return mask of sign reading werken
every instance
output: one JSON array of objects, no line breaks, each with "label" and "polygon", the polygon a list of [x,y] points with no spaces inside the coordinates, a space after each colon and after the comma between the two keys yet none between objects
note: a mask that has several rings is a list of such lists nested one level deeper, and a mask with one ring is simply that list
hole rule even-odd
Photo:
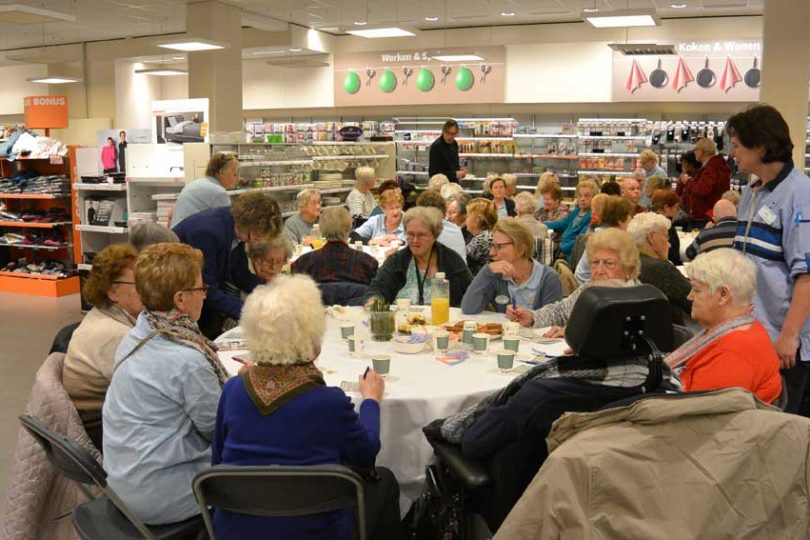
[{"label": "sign reading werken", "polygon": [[26,127],[33,129],[64,128],[68,127],[68,100],[66,96],[30,96],[24,98],[24,119]]}]

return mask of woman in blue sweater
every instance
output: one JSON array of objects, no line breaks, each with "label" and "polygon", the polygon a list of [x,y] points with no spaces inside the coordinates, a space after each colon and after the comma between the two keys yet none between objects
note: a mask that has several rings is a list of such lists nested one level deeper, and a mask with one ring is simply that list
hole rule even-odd
[{"label": "woman in blue sweater", "polygon": [[[325,327],[325,317],[318,286],[307,276],[278,277],[271,285],[260,286],[247,299],[240,320],[254,363],[226,383],[219,406],[212,446],[212,463],[234,465],[309,465],[335,463],[370,472],[374,470],[375,458],[380,449],[380,407],[385,383],[373,370],[359,377],[359,387],[363,400],[357,414],[350,399],[338,388],[326,386],[322,374],[312,362],[319,356]],[[214,526],[218,540],[347,539],[355,535],[352,511],[334,511],[310,516],[277,518],[253,516],[215,509]],[[400,537],[399,490],[393,473],[379,467],[376,471],[380,479],[366,484],[367,529],[371,538],[396,538]]]},{"label": "woman in blue sweater", "polygon": [[561,250],[566,260],[570,261],[577,236],[585,233],[589,230],[591,215],[591,201],[593,197],[598,191],[597,183],[591,179],[587,179],[582,181],[577,185],[576,190],[577,202],[578,208],[570,212],[564,219],[557,221],[545,222],[544,224],[549,228],[557,232],[562,232]]}]

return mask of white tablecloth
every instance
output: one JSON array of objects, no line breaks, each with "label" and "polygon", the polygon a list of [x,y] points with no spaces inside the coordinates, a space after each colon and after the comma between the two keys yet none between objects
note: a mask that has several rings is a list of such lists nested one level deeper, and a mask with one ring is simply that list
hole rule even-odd
[{"label": "white tablecloth", "polygon": [[[327,329],[320,356],[315,364],[323,371],[327,385],[340,386],[343,381],[356,382],[367,366],[371,365],[370,354],[381,352],[391,353],[391,365],[381,409],[381,439],[382,447],[377,459],[377,465],[390,468],[399,480],[402,496],[402,511],[406,512],[410,504],[420,494],[424,478],[424,469],[432,455],[432,449],[422,434],[422,427],[436,419],[448,416],[476,403],[489,394],[503,387],[515,376],[517,372],[501,373],[497,368],[495,351],[503,348],[501,340],[491,341],[489,353],[481,356],[471,354],[464,362],[451,366],[436,360],[431,350],[417,354],[401,354],[393,352],[391,343],[370,342],[362,308],[350,308],[350,317],[357,321],[355,331],[366,337],[364,344],[365,359],[356,359],[349,356],[347,344],[340,337],[340,321],[327,315]],[[560,355],[566,347],[563,341],[545,345],[521,339],[520,353],[530,353],[533,348],[551,355]],[[451,308],[451,322],[473,319],[483,321],[505,322],[505,316],[488,312],[475,316],[463,316],[458,308]],[[231,375],[236,374],[242,365],[231,358],[246,351],[222,350],[219,355]],[[222,335],[219,342],[240,333],[238,328]],[[357,407],[360,400],[359,394],[348,393]]]}]

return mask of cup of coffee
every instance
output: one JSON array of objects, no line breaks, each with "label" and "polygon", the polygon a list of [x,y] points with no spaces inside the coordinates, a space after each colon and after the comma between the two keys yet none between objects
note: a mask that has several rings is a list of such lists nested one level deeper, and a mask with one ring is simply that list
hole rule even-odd
[{"label": "cup of coffee", "polygon": [[356,250],[362,252],[363,250],[363,242],[361,241],[356,241],[354,244],[355,251]]},{"label": "cup of coffee", "polygon": [[347,340],[349,351],[351,357],[356,358],[360,357],[363,347],[363,341],[361,337],[357,335],[352,335],[347,338]]},{"label": "cup of coffee", "polygon": [[399,311],[402,312],[407,312],[409,309],[411,305],[411,300],[406,298],[401,298],[396,300],[396,305]]},{"label": "cup of coffee", "polygon": [[349,322],[345,322],[340,325],[341,339],[347,340],[350,336],[354,335],[355,328],[353,324]]},{"label": "cup of coffee", "polygon": [[449,334],[447,331],[443,331],[439,330],[441,331],[436,331],[433,335],[433,347],[436,354],[445,353],[449,348]]},{"label": "cup of coffee", "polygon": [[462,339],[465,344],[472,345],[473,343],[473,335],[477,332],[478,326],[475,321],[465,321],[463,325],[463,339]]},{"label": "cup of coffee", "polygon": [[504,336],[517,336],[519,332],[520,328],[520,324],[513,321],[509,321],[503,324]]},{"label": "cup of coffee", "polygon": [[516,336],[510,336],[508,335],[503,338],[504,348],[511,351],[517,353],[519,350],[520,339]]},{"label": "cup of coffee", "polygon": [[484,354],[487,352],[489,343],[490,335],[486,333],[474,333],[473,336],[473,349],[475,353],[480,354]]},{"label": "cup of coffee", "polygon": [[505,349],[497,352],[497,364],[499,369],[503,372],[511,370],[513,366],[515,353],[511,350]]},{"label": "cup of coffee", "polygon": [[390,355],[386,354],[376,354],[372,356],[372,363],[374,371],[382,376],[388,374],[390,370]]}]

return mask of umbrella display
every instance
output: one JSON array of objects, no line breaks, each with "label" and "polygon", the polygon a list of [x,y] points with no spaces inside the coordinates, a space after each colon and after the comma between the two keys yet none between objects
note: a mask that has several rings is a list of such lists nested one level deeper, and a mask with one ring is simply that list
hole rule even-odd
[{"label": "umbrella display", "polygon": [[694,81],[694,77],[690,69],[684,59],[679,57],[679,58],[672,84],[672,88],[678,93],[690,83]]},{"label": "umbrella display", "polygon": [[639,65],[637,61],[633,59],[629,75],[625,84],[625,87],[628,92],[632,93],[640,87],[643,83],[647,82],[647,76]]},{"label": "umbrella display", "polygon": [[720,87],[723,92],[727,92],[734,87],[737,83],[742,81],[743,79],[736,66],[730,56],[727,56],[726,63],[719,81]]}]

